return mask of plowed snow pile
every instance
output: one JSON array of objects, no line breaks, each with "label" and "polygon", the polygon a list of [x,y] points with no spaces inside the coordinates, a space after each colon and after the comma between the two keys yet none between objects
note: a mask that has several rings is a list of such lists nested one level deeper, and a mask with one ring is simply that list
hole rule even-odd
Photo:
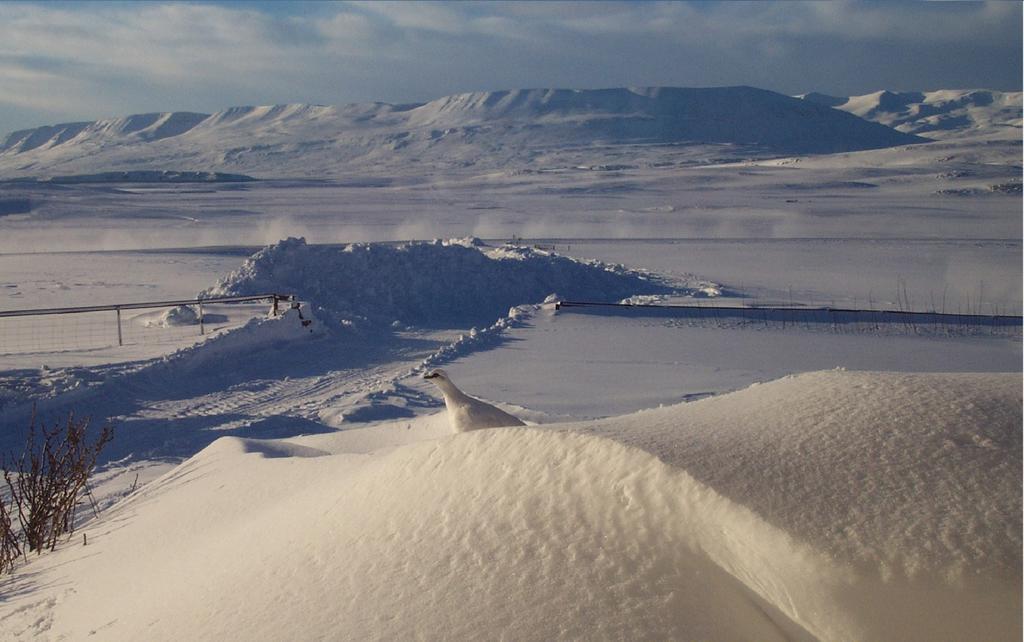
[{"label": "plowed snow pile", "polygon": [[686,639],[759,640],[813,638],[845,640],[1021,639],[1021,379],[1018,374],[926,375],[830,372],[796,376],[716,398],[594,422],[489,430],[445,436],[437,429],[444,416],[277,442],[223,438],[88,526],[89,545],[77,541],[38,559],[1,585],[0,628],[11,638],[138,640],[432,639]]},{"label": "plowed snow pile", "polygon": [[293,293],[312,304],[318,317],[333,325],[339,322],[418,325],[490,323],[516,305],[541,302],[550,293],[612,302],[638,294],[675,293],[675,288],[644,273],[594,261],[583,261],[525,247],[487,248],[475,239],[397,245],[375,244],[354,244],[343,247],[308,245],[304,239],[289,238],[255,253],[243,266],[209,291],[214,295],[242,295],[275,292]]}]

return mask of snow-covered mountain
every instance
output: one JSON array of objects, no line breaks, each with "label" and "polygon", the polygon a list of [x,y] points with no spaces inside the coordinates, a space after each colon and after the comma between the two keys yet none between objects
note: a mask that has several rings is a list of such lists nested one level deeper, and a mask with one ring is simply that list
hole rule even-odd
[{"label": "snow-covered mountain", "polygon": [[417,162],[426,167],[455,168],[461,167],[500,168],[528,165],[537,157],[599,146],[712,144],[746,155],[837,152],[881,148],[923,141],[919,138],[807,101],[752,87],[646,88],[591,90],[538,89],[458,94],[422,104],[398,105],[375,103],[342,106],[290,105],[233,108],[211,115],[181,112],[148,114],[90,122],[69,123],[13,132],[0,144],[0,177],[50,176],[131,170],[219,171],[267,176],[335,176],[367,173],[395,163]]},{"label": "snow-covered mountain", "polygon": [[805,100],[817,104],[835,108],[896,129],[902,132],[936,138],[946,138],[964,136],[978,136],[1020,139],[1022,132],[1022,93],[975,89],[971,90],[942,90],[927,92],[896,92],[884,90],[860,96],[840,97],[813,92],[800,96]]}]

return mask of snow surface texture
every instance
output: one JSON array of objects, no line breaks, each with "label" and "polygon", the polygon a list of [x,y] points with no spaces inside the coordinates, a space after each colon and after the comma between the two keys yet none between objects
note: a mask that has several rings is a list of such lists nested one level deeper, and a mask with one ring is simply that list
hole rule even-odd
[{"label": "snow surface texture", "polygon": [[594,422],[486,430],[438,438],[439,415],[360,430],[275,441],[224,438],[120,504],[88,527],[89,545],[69,544],[0,584],[9,598],[0,605],[0,624],[9,638],[198,639],[586,639],[849,640],[1020,639],[1021,391],[1019,375],[908,375],[835,371],[788,378],[716,398]]},{"label": "snow surface texture", "polygon": [[273,291],[294,294],[311,304],[330,327],[353,324],[368,327],[436,326],[460,327],[493,322],[515,305],[540,302],[551,293],[609,302],[637,294],[687,292],[684,288],[639,271],[592,261],[583,261],[527,247],[486,248],[478,239],[410,243],[394,246],[383,244],[354,244],[342,247],[308,245],[303,238],[290,238],[257,252],[240,268],[207,292],[211,295],[247,295]]},{"label": "snow surface texture", "polygon": [[168,368],[180,372],[204,368],[214,363],[237,360],[239,354],[253,350],[318,336],[324,334],[325,328],[306,308],[284,310],[280,315],[275,317],[253,318],[242,327],[217,335],[198,345],[179,350],[154,363],[157,367]]},{"label": "snow surface texture", "polygon": [[[9,426],[25,423],[25,413],[35,414],[36,404],[40,404],[40,412],[51,401],[66,406],[88,403],[90,398],[114,397],[124,401],[128,394],[124,388],[130,389],[141,380],[156,378],[172,388],[171,379],[177,377],[187,378],[198,371],[217,368],[224,362],[238,363],[240,356],[278,348],[294,341],[300,341],[321,336],[326,329],[306,309],[302,315],[312,323],[304,325],[297,310],[287,310],[276,317],[258,316],[237,327],[207,335],[202,341],[158,357],[101,368],[72,367],[68,368],[51,368],[45,365],[38,371],[28,370],[0,371],[0,412],[0,421]],[[0,438],[0,444],[12,448],[18,437],[15,430]],[[165,388],[164,393],[172,395],[177,393]],[[172,313],[162,316],[181,318]],[[94,418],[100,421],[102,414]]]},{"label": "snow surface texture", "polygon": [[420,105],[358,104],[339,107],[301,104],[234,108],[211,115],[176,113],[148,114],[88,122],[55,125],[10,133],[0,147],[0,175],[7,177],[46,176],[144,170],[224,171],[268,177],[295,176],[344,176],[362,172],[368,161],[389,163],[411,158],[491,167],[504,165],[509,158],[527,158],[546,150],[605,144],[720,144],[745,147],[752,153],[819,153],[880,148],[923,140],[816,104],[752,87],[696,88],[663,88],[592,90],[539,89],[457,94]]}]

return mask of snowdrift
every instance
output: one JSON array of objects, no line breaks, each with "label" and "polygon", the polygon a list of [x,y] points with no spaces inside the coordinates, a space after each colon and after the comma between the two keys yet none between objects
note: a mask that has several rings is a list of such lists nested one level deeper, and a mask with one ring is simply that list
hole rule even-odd
[{"label": "snowdrift", "polygon": [[676,293],[677,288],[645,273],[592,261],[583,261],[525,247],[487,248],[474,239],[396,245],[380,244],[354,244],[343,247],[308,245],[303,238],[290,238],[255,253],[240,269],[221,280],[209,293],[213,295],[240,295],[274,291],[292,293],[316,307],[317,315],[336,328],[339,324],[409,325],[458,327],[492,322],[516,305],[539,302],[552,293],[603,301],[615,301],[637,294]]},{"label": "snowdrift", "polygon": [[88,547],[73,544],[39,559],[0,586],[9,599],[0,606],[0,624],[13,639],[31,638],[176,639],[748,639],[1020,639],[1021,591],[1021,380],[1015,375],[908,375],[832,372],[793,377],[717,398],[597,422],[483,431],[436,438],[436,416],[368,429],[275,442],[224,438],[90,525]]},{"label": "snowdrift", "polygon": [[283,310],[276,316],[255,317],[242,326],[219,333],[198,344],[177,350],[153,362],[141,371],[156,370],[181,374],[218,363],[230,362],[237,368],[239,355],[250,355],[264,351],[272,351],[278,347],[321,336],[326,328],[305,308]]},{"label": "snowdrift", "polygon": [[154,318],[143,321],[143,325],[152,326],[169,327],[193,325],[198,325],[200,320],[197,312],[193,307],[185,305],[181,305],[170,309],[159,314]]},{"label": "snowdrift", "polygon": [[[159,433],[138,427],[125,417],[138,418],[137,412],[143,408],[151,409],[175,395],[196,394],[204,387],[220,392],[245,378],[278,378],[280,370],[267,372],[263,365],[269,361],[282,361],[302,351],[324,351],[307,345],[324,336],[325,328],[306,308],[284,310],[277,316],[270,316],[269,304],[266,316],[253,317],[243,325],[220,331],[210,330],[201,341],[159,357],[105,368],[72,367],[36,370],[8,371],[17,384],[0,395],[0,453],[19,452],[24,443],[23,428],[33,416],[49,423],[71,411],[92,418],[92,430],[98,430],[108,418],[121,428],[100,459],[101,464],[125,458],[136,460],[149,456],[178,458],[190,456],[215,437],[202,437],[201,419],[175,417],[166,430]],[[184,324],[198,324],[198,317],[187,305],[144,318],[140,324],[173,328]],[[251,417],[252,423],[266,417]]]}]

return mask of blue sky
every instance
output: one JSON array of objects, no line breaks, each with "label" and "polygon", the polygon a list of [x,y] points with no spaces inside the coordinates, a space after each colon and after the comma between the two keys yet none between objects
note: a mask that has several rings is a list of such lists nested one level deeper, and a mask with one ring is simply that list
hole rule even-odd
[{"label": "blue sky", "polygon": [[899,90],[977,87],[1021,91],[1021,2],[962,3],[958,2],[527,2],[271,2],[242,0],[234,2],[0,2],[0,133],[43,124],[156,111],[215,111],[234,105],[299,102],[333,104],[370,101],[419,102],[457,92],[533,87],[702,86],[751,85],[791,94],[815,91],[840,95],[862,94],[884,88]]}]

